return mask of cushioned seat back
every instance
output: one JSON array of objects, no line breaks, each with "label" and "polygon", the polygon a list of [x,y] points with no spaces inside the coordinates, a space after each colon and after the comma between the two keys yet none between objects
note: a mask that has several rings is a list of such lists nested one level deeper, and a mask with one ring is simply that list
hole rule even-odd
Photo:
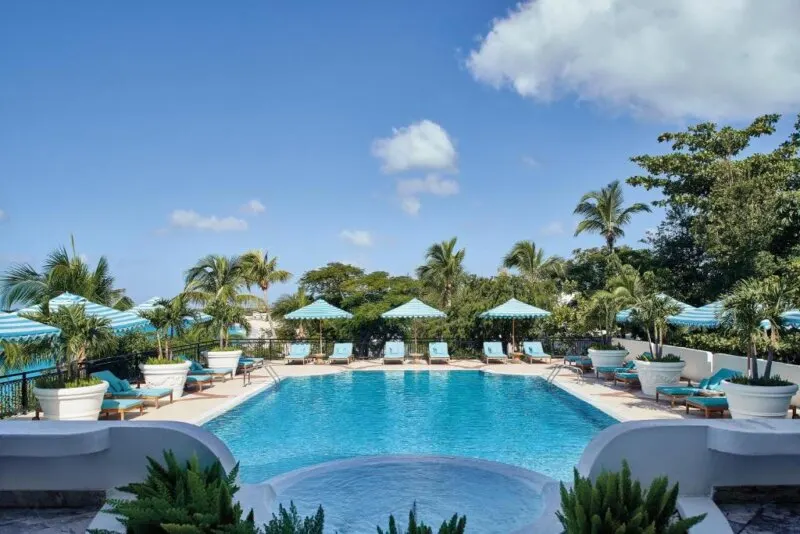
[{"label": "cushioned seat back", "polygon": [[393,341],[391,342],[387,342],[385,345],[384,355],[387,356],[399,357],[404,355],[404,342]]},{"label": "cushioned seat back", "polygon": [[295,344],[291,344],[290,349],[289,355],[295,357],[304,357],[310,355],[310,344],[306,343],[297,343]]},{"label": "cushioned seat back", "polygon": [[743,374],[740,372],[725,368],[722,368],[713,375],[709,377],[707,385],[707,389],[712,390],[717,390],[721,389],[721,382],[737,376],[741,376]]},{"label": "cushioned seat back", "polygon": [[433,342],[429,344],[429,353],[434,356],[445,356],[448,354],[447,349],[447,344],[443,342]]},{"label": "cushioned seat back", "polygon": [[503,356],[502,346],[500,342],[484,342],[484,352],[486,355],[499,356]]},{"label": "cushioned seat back", "polygon": [[91,376],[95,377],[108,383],[108,391],[113,392],[120,392],[125,391],[124,387],[121,381],[114,374],[109,371],[99,371],[91,374]]},{"label": "cushioned seat back", "polygon": [[544,350],[541,342],[537,341],[531,342],[524,342],[523,347],[524,353],[528,355],[544,355]]},{"label": "cushioned seat back", "polygon": [[349,356],[352,352],[352,343],[336,343],[334,349],[334,355],[339,356],[345,356],[343,357]]}]

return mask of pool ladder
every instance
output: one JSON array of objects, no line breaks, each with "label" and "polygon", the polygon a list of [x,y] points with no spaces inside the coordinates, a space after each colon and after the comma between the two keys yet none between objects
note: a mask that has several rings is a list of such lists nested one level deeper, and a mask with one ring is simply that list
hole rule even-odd
[{"label": "pool ladder", "polygon": [[552,383],[558,375],[562,369],[566,369],[573,372],[577,375],[580,382],[583,382],[585,379],[583,371],[579,366],[561,363],[553,366],[551,371],[546,380],[548,383]]},{"label": "pool ladder", "polygon": [[268,375],[275,383],[276,389],[279,388],[281,380],[280,377],[274,369],[273,369],[271,364],[265,362],[264,366]]}]

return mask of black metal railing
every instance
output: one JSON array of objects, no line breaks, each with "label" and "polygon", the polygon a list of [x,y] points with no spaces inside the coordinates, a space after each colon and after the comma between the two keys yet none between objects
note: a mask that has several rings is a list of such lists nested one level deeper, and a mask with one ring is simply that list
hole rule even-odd
[{"label": "black metal railing", "polygon": [[[157,356],[157,349],[115,355],[87,361],[61,372],[55,367],[0,376],[0,418],[27,413],[36,407],[33,389],[38,381],[66,378],[86,378],[92,373],[104,370],[110,371],[119,378],[139,385],[142,381],[139,366],[148,359]],[[428,353],[428,343],[440,341],[447,342],[450,356],[454,359],[473,359],[482,356],[483,348],[482,341],[450,339],[419,339],[415,346],[413,340],[406,340],[406,354],[417,352],[424,355]],[[291,339],[232,339],[230,345],[242,348],[246,355],[272,360],[283,359],[288,352],[290,344],[299,342]],[[585,337],[573,338],[551,337],[541,339],[545,352],[557,356],[572,354],[585,354],[590,345],[602,339]],[[356,359],[364,360],[382,358],[385,340],[380,339],[353,340],[353,354]],[[172,354],[185,356],[205,364],[204,352],[216,346],[216,342],[203,342],[171,347]],[[331,355],[336,341],[324,339],[311,339],[303,341],[311,344],[311,354]]]}]

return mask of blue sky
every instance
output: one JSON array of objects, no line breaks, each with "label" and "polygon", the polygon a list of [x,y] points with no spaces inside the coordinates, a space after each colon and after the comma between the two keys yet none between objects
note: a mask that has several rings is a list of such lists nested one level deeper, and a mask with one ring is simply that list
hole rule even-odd
[{"label": "blue sky", "polygon": [[[488,276],[515,240],[532,239],[548,253],[566,255],[574,248],[601,245],[599,236],[574,236],[573,208],[582,193],[636,173],[630,155],[660,151],[656,136],[700,118],[736,121],[759,113],[797,109],[798,37],[785,16],[798,5],[777,1],[785,10],[758,10],[750,0],[705,15],[680,1],[664,20],[642,19],[658,31],[647,39],[685,42],[706,38],[726,51],[685,52],[679,72],[662,55],[669,52],[637,44],[632,32],[597,33],[605,19],[632,22],[622,0],[611,1],[617,8],[589,18],[578,1],[565,0],[574,10],[559,10],[554,0],[523,3],[494,1],[314,2],[4,2],[0,13],[0,270],[19,260],[39,265],[47,252],[75,235],[79,251],[92,263],[105,253],[119,282],[136,301],[179,291],[184,270],[206,253],[236,254],[250,248],[266,248],[296,275],[334,260],[399,274],[412,272],[430,243],[456,236],[467,249],[466,268]],[[751,23],[753,36],[766,25],[789,56],[780,65],[749,47],[752,57],[743,61],[737,51],[748,46],[749,33],[728,36],[731,20]],[[662,214],[636,216],[624,242],[634,245]],[[748,68],[762,75],[791,72],[785,83],[766,88],[747,80]],[[655,194],[627,187],[628,201],[653,201]],[[699,36],[690,22],[704,15],[711,21]]]}]

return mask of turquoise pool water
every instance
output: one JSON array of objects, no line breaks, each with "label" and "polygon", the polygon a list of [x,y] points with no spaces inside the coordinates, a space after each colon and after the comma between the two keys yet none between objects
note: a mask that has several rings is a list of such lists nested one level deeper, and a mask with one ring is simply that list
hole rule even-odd
[{"label": "turquoise pool water", "polygon": [[492,375],[475,371],[398,372],[349,372],[333,375],[286,379],[277,390],[259,395],[204,425],[225,442],[239,461],[242,481],[254,483],[297,469],[329,461],[362,456],[389,455],[449,455],[497,461],[533,470],[557,479],[568,480],[587,443],[601,430],[617,421],[540,378]]}]

